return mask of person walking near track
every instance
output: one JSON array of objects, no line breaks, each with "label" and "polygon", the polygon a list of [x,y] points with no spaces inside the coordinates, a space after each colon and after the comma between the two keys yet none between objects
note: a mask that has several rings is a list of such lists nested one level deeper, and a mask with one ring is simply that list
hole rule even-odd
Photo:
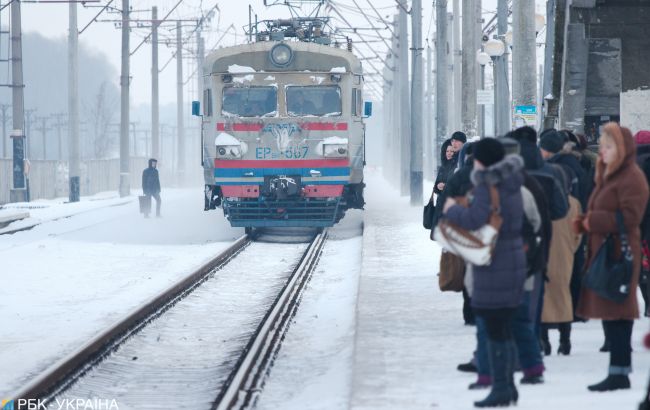
[{"label": "person walking near track", "polygon": [[[143,194],[149,197],[149,205],[151,202],[151,196],[156,200],[156,216],[160,218],[161,202],[160,194],[161,190],[158,170],[157,169],[157,159],[151,158],[148,162],[148,168],[145,169],[142,174],[142,184]],[[148,212],[144,213],[145,218],[149,218],[150,207]]]}]

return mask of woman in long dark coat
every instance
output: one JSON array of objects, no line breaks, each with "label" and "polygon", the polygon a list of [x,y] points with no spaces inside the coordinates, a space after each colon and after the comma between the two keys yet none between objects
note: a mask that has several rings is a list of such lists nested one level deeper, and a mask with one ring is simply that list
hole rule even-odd
[{"label": "woman in long dark coat", "polygon": [[442,145],[440,151],[440,164],[434,185],[434,192],[436,195],[440,195],[444,189],[449,178],[453,173],[457,163],[458,156],[454,150],[451,143],[451,139],[447,139]]},{"label": "woman in long dark coat", "polygon": [[506,158],[503,145],[495,139],[486,138],[474,144],[474,162],[472,199],[468,209],[457,204],[452,198],[447,199],[444,209],[447,219],[451,222],[465,229],[475,230],[487,224],[491,215],[490,185],[498,189],[500,213],[504,218],[492,256],[492,262],[487,266],[473,266],[473,294],[471,302],[476,315],[485,322],[488,338],[488,355],[492,380],[492,390],[486,399],[473,403],[477,407],[507,406],[518,401],[518,393],[513,380],[516,352],[516,348],[512,331],[512,324],[516,310],[523,300],[526,271],[526,263],[521,232],[524,215],[521,187],[524,180],[522,158],[513,154]]},{"label": "woman in long dark coat", "polygon": [[[630,289],[636,290],[639,278],[641,260],[640,227],[648,199],[648,186],[645,176],[636,163],[636,146],[630,130],[610,121],[604,128],[600,141],[600,154],[596,166],[595,187],[590,197],[586,215],[575,222],[575,228],[588,232],[588,266],[590,266],[599,248],[609,234],[618,235],[619,231],[616,220],[616,211],[621,211],[633,256],[633,272]],[[630,388],[630,383],[628,375],[631,371],[631,338],[634,319],[639,318],[639,313],[636,291],[631,292],[622,304],[604,298],[587,288],[583,287],[579,301],[577,314],[583,318],[602,319],[607,338],[610,343],[610,364],[608,377],[601,382],[587,387],[592,391],[604,391]]]}]

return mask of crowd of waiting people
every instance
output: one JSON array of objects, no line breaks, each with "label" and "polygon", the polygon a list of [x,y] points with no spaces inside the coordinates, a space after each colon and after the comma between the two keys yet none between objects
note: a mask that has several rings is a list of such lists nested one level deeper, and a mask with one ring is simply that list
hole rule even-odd
[{"label": "crowd of waiting people", "polygon": [[[547,129],[539,134],[531,127],[522,127],[498,138],[484,138],[469,143],[464,133],[456,132],[441,146],[439,167],[434,186],[436,199],[432,230],[442,221],[473,233],[492,220],[491,191],[497,192],[498,212],[502,218],[496,239],[491,248],[491,261],[487,265],[475,266],[465,261],[463,295],[463,317],[466,325],[476,325],[477,345],[470,361],[459,365],[457,370],[477,373],[477,377],[470,389],[491,389],[486,399],[473,403],[477,407],[509,406],[519,400],[513,372],[522,370],[521,384],[539,384],[544,382],[544,357],[551,354],[570,355],[572,323],[595,319],[602,320],[603,344],[600,351],[609,352],[609,368],[605,379],[587,387],[590,391],[599,392],[630,388],[629,375],[632,369],[631,339],[634,320],[640,316],[636,288],[640,289],[646,304],[642,313],[647,315],[650,229],[650,212],[647,206],[650,176],[650,131],[641,131],[633,136],[629,129],[612,122],[603,126],[596,151],[589,147],[585,138],[568,130]],[[610,236],[616,253],[628,249],[627,267],[606,273],[611,276],[627,271],[630,291],[620,300],[613,300],[585,285],[585,279],[603,264],[600,249]],[[554,346],[551,336],[556,329],[559,334],[558,344]],[[641,408],[650,409],[647,396]],[[442,272],[447,268],[443,257],[440,268]]]}]

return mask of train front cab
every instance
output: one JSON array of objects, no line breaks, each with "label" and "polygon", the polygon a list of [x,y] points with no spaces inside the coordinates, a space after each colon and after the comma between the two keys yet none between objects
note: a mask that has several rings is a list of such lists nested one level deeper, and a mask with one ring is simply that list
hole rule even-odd
[{"label": "train front cab", "polygon": [[[212,167],[206,167],[206,209],[220,205],[232,225],[242,227],[296,226],[325,227],[334,225],[342,218],[348,208],[363,208],[364,125],[363,121],[362,74],[353,72],[353,64],[342,64],[340,59],[333,59],[332,63],[342,65],[328,67],[321,71],[271,72],[232,64],[224,71],[213,73],[210,80],[212,87],[204,96],[215,109],[212,121],[204,122],[210,129],[204,147]],[[310,102],[307,108],[298,104],[299,100]],[[303,50],[302,55],[313,54]]]}]

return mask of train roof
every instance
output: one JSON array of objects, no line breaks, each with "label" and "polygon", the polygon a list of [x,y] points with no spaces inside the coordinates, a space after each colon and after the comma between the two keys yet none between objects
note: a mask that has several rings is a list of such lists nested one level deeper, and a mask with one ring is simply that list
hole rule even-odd
[{"label": "train roof", "polygon": [[[262,41],[253,43],[221,48],[210,53],[206,57],[203,69],[205,75],[217,73],[238,73],[267,72],[302,72],[306,71],[321,72],[350,72],[359,75],[363,74],[361,62],[353,53],[347,50],[311,42],[289,41]],[[269,57],[269,53],[273,46],[283,43],[291,48],[294,55],[290,64],[284,67],[274,66]]]}]

